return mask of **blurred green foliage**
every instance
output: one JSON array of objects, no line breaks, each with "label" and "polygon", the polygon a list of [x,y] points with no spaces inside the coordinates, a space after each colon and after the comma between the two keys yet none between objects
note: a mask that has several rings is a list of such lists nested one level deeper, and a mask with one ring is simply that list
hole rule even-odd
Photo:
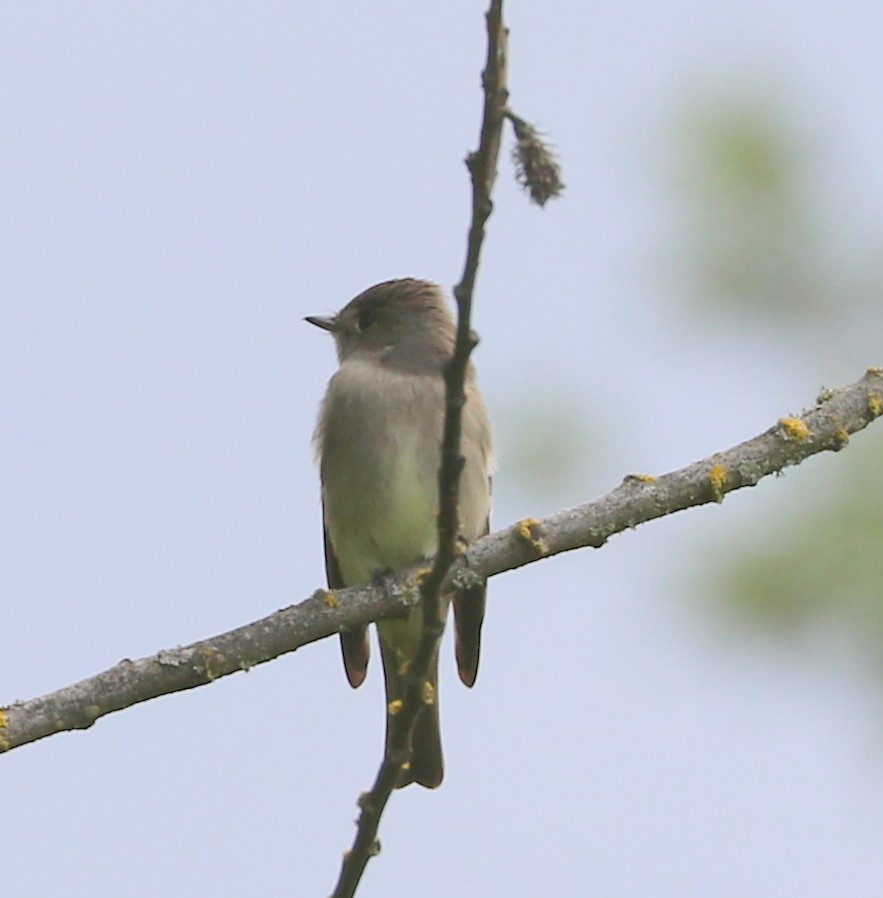
[{"label": "blurred green foliage", "polygon": [[686,294],[696,308],[710,310],[721,307],[758,317],[788,319],[797,314],[816,314],[830,309],[832,293],[827,287],[823,238],[814,206],[809,147],[784,104],[777,104],[773,98],[724,93],[721,97],[691,99],[677,117],[673,128],[675,166],[681,201],[679,207],[684,219],[678,266],[688,285]]},{"label": "blurred green foliage", "polygon": [[586,490],[593,468],[601,454],[601,428],[593,425],[597,416],[587,407],[585,396],[569,396],[563,386],[555,396],[541,395],[529,388],[511,390],[507,402],[495,409],[495,423],[501,463],[505,468],[507,483],[521,494],[523,499],[541,508],[555,509],[562,503],[572,504]]},{"label": "blurred green foliage", "polygon": [[[843,257],[823,235],[828,233],[814,189],[812,149],[783,101],[777,102],[775,91],[753,95],[723,91],[716,97],[691,100],[676,118],[672,132],[683,229],[675,253],[678,274],[688,285],[693,323],[714,325],[714,313],[727,312],[774,333],[777,344],[795,350],[788,356],[805,362],[806,376],[822,377],[816,366],[835,353],[859,374],[864,366],[883,364],[883,332],[879,331],[881,283],[878,266],[846,270]],[[826,475],[798,496],[786,489],[764,511],[742,543],[731,547],[702,592],[716,594],[737,618],[784,638],[799,640],[815,627],[845,635],[847,644],[861,648],[883,663],[883,437],[877,424],[828,464]],[[833,181],[844,173],[828,172]]]},{"label": "blurred green foliage", "polygon": [[880,451],[880,440],[870,440],[867,434],[864,446],[852,445],[839,459],[838,470],[829,474],[837,483],[827,483],[823,492],[806,493],[774,511],[759,532],[755,529],[719,573],[718,591],[730,609],[746,621],[765,626],[778,636],[799,637],[810,627],[838,628],[849,637],[847,642],[868,651],[883,663],[883,455]]}]

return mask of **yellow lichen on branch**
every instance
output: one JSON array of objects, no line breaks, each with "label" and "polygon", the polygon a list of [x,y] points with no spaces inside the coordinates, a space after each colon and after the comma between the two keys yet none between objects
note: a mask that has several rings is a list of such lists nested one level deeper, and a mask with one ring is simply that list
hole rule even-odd
[{"label": "yellow lichen on branch", "polygon": [[783,430],[787,438],[794,439],[802,443],[811,437],[811,431],[805,422],[799,418],[788,417],[784,417],[778,420],[779,425]]},{"label": "yellow lichen on branch", "polygon": [[709,473],[709,480],[716,503],[721,503],[723,500],[728,477],[727,469],[722,464],[716,464],[711,469]]}]

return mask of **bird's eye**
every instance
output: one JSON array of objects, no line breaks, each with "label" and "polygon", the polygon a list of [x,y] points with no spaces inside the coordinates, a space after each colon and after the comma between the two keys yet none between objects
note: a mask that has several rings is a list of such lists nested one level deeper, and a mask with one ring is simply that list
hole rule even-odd
[{"label": "bird's eye", "polygon": [[355,321],[360,332],[363,332],[374,324],[376,319],[374,310],[370,308],[365,308],[360,310]]}]

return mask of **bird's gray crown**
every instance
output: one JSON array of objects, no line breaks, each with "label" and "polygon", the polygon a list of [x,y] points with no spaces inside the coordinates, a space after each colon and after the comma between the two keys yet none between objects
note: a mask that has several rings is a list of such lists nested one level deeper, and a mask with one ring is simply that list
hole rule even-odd
[{"label": "bird's gray crown", "polygon": [[306,320],[330,332],[334,337],[340,362],[356,357],[373,360],[388,366],[417,373],[439,371],[452,354],[455,337],[455,325],[444,294],[439,286],[427,281],[409,278],[386,281],[371,287],[357,296],[335,315],[328,318],[310,317]]}]

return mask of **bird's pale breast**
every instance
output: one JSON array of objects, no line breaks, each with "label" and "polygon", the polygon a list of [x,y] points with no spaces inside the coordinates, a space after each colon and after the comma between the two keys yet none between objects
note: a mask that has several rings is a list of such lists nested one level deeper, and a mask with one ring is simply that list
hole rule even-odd
[{"label": "bird's pale breast", "polygon": [[352,585],[367,581],[378,572],[405,568],[434,553],[436,544],[437,482],[443,409],[443,383],[441,378],[398,373],[370,363],[353,360],[342,365],[330,383],[320,425],[323,492],[326,525],[346,583]]}]

